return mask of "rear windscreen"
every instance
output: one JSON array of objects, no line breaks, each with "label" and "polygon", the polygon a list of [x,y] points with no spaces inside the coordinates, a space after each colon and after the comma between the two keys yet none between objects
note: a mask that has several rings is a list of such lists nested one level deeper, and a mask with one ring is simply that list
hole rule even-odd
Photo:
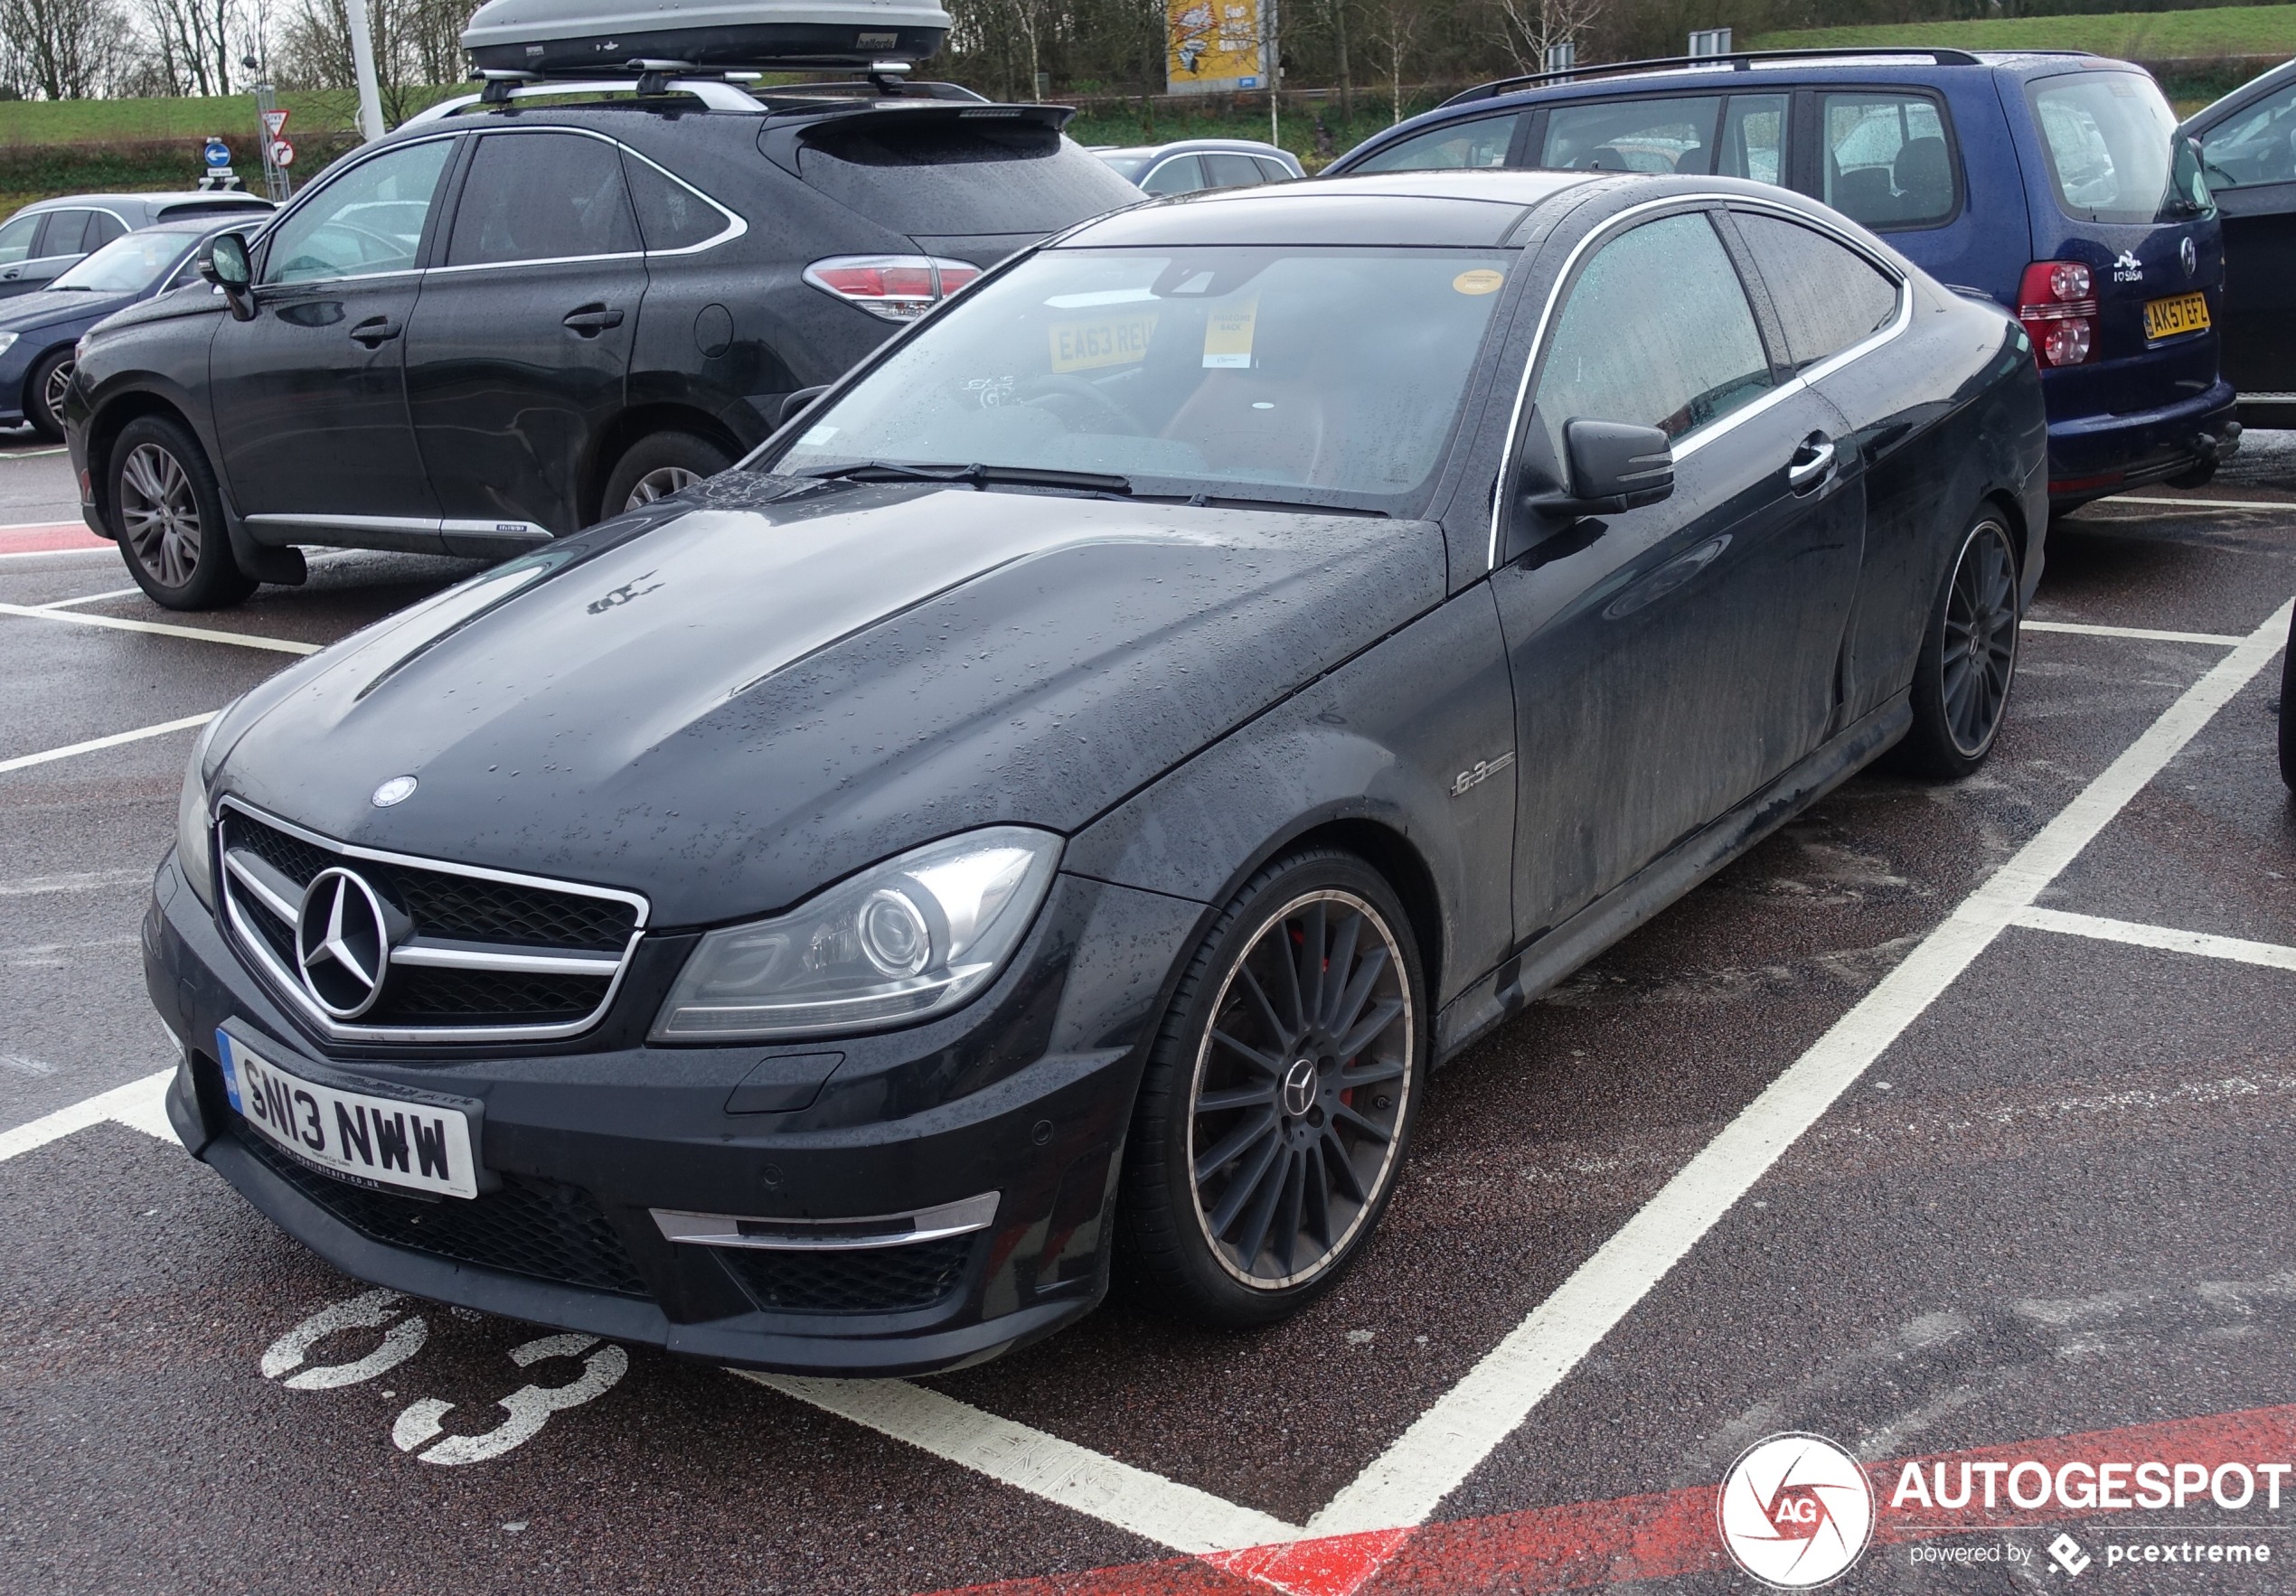
[{"label": "rear windscreen", "polygon": [[937,117],[908,122],[872,116],[810,133],[800,155],[800,175],[815,189],[900,233],[947,235],[1048,232],[1139,200],[1139,191],[1056,130],[1033,124],[959,120]]},{"label": "rear windscreen", "polygon": [[2152,80],[2130,71],[2085,72],[2041,80],[2028,87],[2060,205],[2070,217],[2100,222],[2146,223],[2185,220],[2208,212],[2212,205],[2195,155],[2175,135],[2176,117]]}]

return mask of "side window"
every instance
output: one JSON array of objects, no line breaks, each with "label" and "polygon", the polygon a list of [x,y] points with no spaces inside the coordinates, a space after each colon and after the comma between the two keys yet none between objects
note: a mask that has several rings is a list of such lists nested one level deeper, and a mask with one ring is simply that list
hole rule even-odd
[{"label": "side window", "polygon": [[65,210],[50,213],[48,227],[40,242],[39,252],[42,258],[76,256],[84,253],[88,246],[84,241],[88,223],[96,213],[79,210]]},{"label": "side window", "polygon": [[1294,175],[1288,168],[1271,157],[1251,156],[1259,169],[1262,181],[1268,183],[1282,183],[1294,181]]},{"label": "side window", "polygon": [[1209,172],[1212,187],[1233,188],[1256,186],[1265,181],[1257,164],[1249,155],[1231,153],[1210,153],[1202,156]]},{"label": "side window", "polygon": [[689,248],[712,239],[729,226],[724,214],[691,190],[644,161],[626,153],[622,160],[645,249],[658,252]]},{"label": "side window", "polygon": [[1788,98],[1783,95],[1738,95],[1728,99],[1715,168],[1717,174],[1777,184],[1783,183],[1782,154]]},{"label": "side window", "polygon": [[1870,91],[1822,94],[1820,99],[1823,148],[1821,199],[1857,221],[1877,229],[1924,225],[1946,221],[1955,211],[1956,187],[1951,153],[1939,108],[1926,98]]},{"label": "side window", "polygon": [[2201,136],[2202,156],[2208,183],[2212,188],[2227,189],[2296,181],[2296,82],[2228,118]]},{"label": "side window", "polygon": [[1143,191],[1153,195],[1169,195],[1196,192],[1207,185],[1198,156],[1190,155],[1172,158],[1158,165],[1141,183]]},{"label": "side window", "polygon": [[128,230],[119,219],[108,212],[93,212],[84,241],[84,247],[90,252],[125,235]]},{"label": "side window", "polygon": [[1520,118],[1516,113],[1446,125],[1410,137],[1379,152],[1350,171],[1357,173],[1498,167],[1505,165]]},{"label": "side window", "polygon": [[1639,225],[1600,249],[1570,289],[1540,374],[1535,407],[1560,456],[1562,424],[1575,417],[1658,427],[1678,440],[1754,399],[1772,386],[1771,369],[1740,280],[1711,223],[1703,213],[1688,213]]},{"label": "side window", "polygon": [[425,224],[455,142],[450,139],[435,139],[397,147],[359,164],[309,196],[279,222],[265,251],[264,282],[281,283],[318,280],[410,269],[416,266]]},{"label": "side window", "polygon": [[29,258],[45,213],[17,217],[0,228],[0,265],[20,262]]},{"label": "side window", "polygon": [[1793,369],[1801,371],[1868,337],[1896,317],[1900,286],[1861,256],[1813,230],[1780,218],[1739,211],[1733,216],[1783,323]]},{"label": "side window", "polygon": [[1554,169],[1711,174],[1720,97],[1702,96],[1689,98],[1648,98],[1604,103],[1558,105],[1550,111],[1538,165]]},{"label": "side window", "polygon": [[635,252],[640,246],[616,146],[574,133],[488,134],[481,138],[456,207],[446,264],[458,266],[579,258]]}]

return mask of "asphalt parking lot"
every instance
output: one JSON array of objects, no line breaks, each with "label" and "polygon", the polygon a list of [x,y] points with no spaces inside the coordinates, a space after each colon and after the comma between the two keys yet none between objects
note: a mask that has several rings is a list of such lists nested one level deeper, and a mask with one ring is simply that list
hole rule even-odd
[{"label": "asphalt parking lot", "polygon": [[[1362,1267],[1296,1321],[1263,1332],[1212,1336],[1114,1302],[1074,1331],[990,1366],[913,1385],[763,1380],[372,1291],[280,1235],[168,1137],[154,1085],[174,1047],[144,996],[136,932],[197,720],[288,661],[476,567],[347,552],[315,557],[312,584],[208,616],[170,615],[141,598],[109,547],[84,548],[61,454],[0,445],[0,1588],[29,1591],[1104,1592],[1358,1592],[1746,1588],[1712,1534],[1714,1487],[1748,1442],[1783,1430],[1830,1435],[1868,1462],[2058,1459],[2097,1445],[2133,1457],[2296,1456],[2296,811],[2272,765],[2279,653],[2296,584],[2296,435],[2261,434],[2214,484],[2097,504],[2054,532],[2008,727],[1989,766],[1953,787],[1863,775],[1435,1076],[1408,1178]],[[2288,1589],[2281,1566],[2108,1566],[2114,1536],[2250,1543],[2296,1561],[2296,1492],[2273,1507],[2087,1513],[1972,1507],[1893,1518],[1847,1589],[2000,1591],[2062,1584],[2047,1547],[2069,1533],[2122,1590]]]}]

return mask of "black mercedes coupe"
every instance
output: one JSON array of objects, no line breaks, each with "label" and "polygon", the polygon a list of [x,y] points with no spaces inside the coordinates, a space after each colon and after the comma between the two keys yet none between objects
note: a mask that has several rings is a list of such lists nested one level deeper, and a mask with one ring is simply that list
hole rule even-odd
[{"label": "black mercedes coupe", "polygon": [[2004,311],[1943,288],[1839,215],[1775,187],[1717,179],[1527,172],[1395,174],[1190,197],[1088,222],[987,274],[819,397],[735,471],[493,569],[284,671],[212,723],[194,756],[145,935],[150,992],[184,1051],[168,1108],[183,1141],[281,1226],[353,1274],[423,1296],[731,1363],[819,1374],[908,1374],[979,1361],[1085,1315],[1116,1278],[1170,1311],[1219,1326],[1269,1321],[1326,1290],[1370,1241],[1431,1089],[1428,1072],[1877,756],[1948,779],[1980,765],[2000,728],[2046,529],[2045,421],[2034,352]]}]

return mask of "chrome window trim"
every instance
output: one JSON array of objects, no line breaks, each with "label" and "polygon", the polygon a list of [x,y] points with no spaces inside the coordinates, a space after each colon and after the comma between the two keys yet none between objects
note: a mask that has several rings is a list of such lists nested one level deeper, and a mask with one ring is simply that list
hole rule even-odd
[{"label": "chrome window trim", "polygon": [[[338,173],[330,167],[326,183],[315,189],[307,189],[297,201],[266,213],[266,225],[257,230],[257,240],[268,248],[275,232],[287,218],[295,214],[316,193],[324,193],[346,174],[397,150],[462,136],[458,129],[422,137],[390,141],[353,159]],[[371,282],[395,277],[421,276],[423,268],[415,267],[380,272],[345,274],[330,277],[307,277],[284,281],[258,281],[250,286],[253,291],[270,289],[290,292],[348,282]],[[453,170],[451,155],[447,171]]]},{"label": "chrome window trim", "polygon": [[1851,234],[1794,206],[1750,195],[1712,192],[1675,195],[1627,207],[1595,228],[1576,244],[1559,267],[1540,313],[1510,415],[1491,505],[1486,576],[1497,571],[1505,502],[1517,440],[1529,399],[1532,376],[1539,371],[1560,299],[1583,256],[1643,220],[1663,211],[1708,211],[1717,206],[1764,211],[1805,225],[1851,249],[1897,285],[1898,314],[1888,325],[1794,376],[1768,393],[1689,436],[1672,453],[1677,462],[1745,422],[1901,334],[1911,323],[1913,296],[1908,277]]},{"label": "chrome window trim", "polygon": [[[636,919],[620,954],[583,954],[570,950],[523,952],[505,947],[496,957],[550,961],[555,965],[578,959],[599,968],[533,972],[599,975],[611,960],[611,978],[596,1008],[578,1019],[544,1025],[443,1026],[369,1026],[338,1021],[318,1006],[245,916],[231,884],[245,879],[244,867],[222,871],[221,913],[240,958],[291,1004],[297,1015],[331,1040],[421,1044],[496,1041],[544,1041],[576,1036],[596,1026],[612,1008],[646,929],[651,905],[643,895],[599,886],[436,859],[346,843],[301,827],[227,793],[217,800],[212,845],[228,864],[234,850],[224,847],[222,827],[225,811],[232,811],[341,857],[398,865],[438,873],[617,902],[631,907]],[[422,955],[407,961],[413,965],[532,970],[532,965],[465,962],[465,945],[437,939],[418,939],[391,951],[394,962],[409,948],[422,949]]]},{"label": "chrome window trim", "polygon": [[[753,1217],[659,1209],[649,1210],[663,1236],[675,1244],[728,1248],[812,1253],[884,1249],[951,1238],[986,1230],[994,1221],[1002,1193],[993,1190],[966,1199],[908,1212],[848,1218]],[[744,1233],[745,1225],[757,1229]]]},{"label": "chrome window trim", "polygon": [[[601,141],[628,157],[640,161],[718,211],[728,224],[718,232],[694,244],[673,249],[613,252],[589,255],[440,265],[427,268],[431,275],[462,274],[479,271],[588,262],[660,258],[695,254],[747,235],[747,221],[714,198],[629,146],[593,129],[556,125],[483,129],[485,136],[515,136],[572,135]],[[634,195],[630,197],[633,221],[643,239],[643,223],[636,218]]]}]

